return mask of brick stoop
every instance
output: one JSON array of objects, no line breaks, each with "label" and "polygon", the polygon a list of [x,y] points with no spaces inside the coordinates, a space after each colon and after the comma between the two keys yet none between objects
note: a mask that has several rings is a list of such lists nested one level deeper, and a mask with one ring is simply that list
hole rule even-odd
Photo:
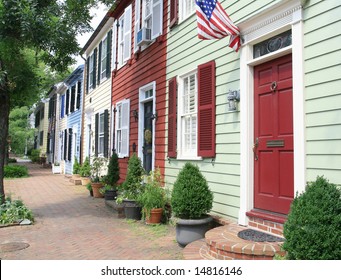
[{"label": "brick stoop", "polygon": [[186,246],[183,253],[185,259],[195,260],[202,259],[234,260],[272,260],[276,253],[282,255],[285,253],[281,250],[280,246],[283,242],[255,242],[242,239],[238,237],[238,232],[239,232],[248,228],[234,224],[230,224],[211,229],[206,234],[204,239],[196,241]]}]

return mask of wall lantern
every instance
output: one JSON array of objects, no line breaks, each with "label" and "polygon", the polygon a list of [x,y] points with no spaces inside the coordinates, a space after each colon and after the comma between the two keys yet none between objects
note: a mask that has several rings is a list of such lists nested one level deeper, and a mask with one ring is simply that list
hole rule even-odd
[{"label": "wall lantern", "polygon": [[138,119],[138,111],[137,110],[133,110],[132,113],[134,117],[135,121],[139,120]]},{"label": "wall lantern", "polygon": [[231,111],[236,111],[237,109],[237,104],[240,100],[240,90],[233,90],[235,91],[229,90],[227,95],[228,103],[228,110]]}]

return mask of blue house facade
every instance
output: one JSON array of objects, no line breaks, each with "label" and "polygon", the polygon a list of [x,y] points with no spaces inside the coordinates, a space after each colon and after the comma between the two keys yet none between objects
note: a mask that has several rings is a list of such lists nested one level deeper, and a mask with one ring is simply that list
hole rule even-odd
[{"label": "blue house facade", "polygon": [[73,165],[76,159],[80,163],[81,144],[82,116],[82,111],[83,79],[84,65],[79,65],[74,71],[64,82],[67,87],[66,91],[60,97],[60,149],[61,161],[65,174],[73,174]]}]

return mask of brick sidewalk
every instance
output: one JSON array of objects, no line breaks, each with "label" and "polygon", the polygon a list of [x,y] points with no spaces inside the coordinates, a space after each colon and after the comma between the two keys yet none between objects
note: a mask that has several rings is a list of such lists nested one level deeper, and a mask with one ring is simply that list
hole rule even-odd
[{"label": "brick sidewalk", "polygon": [[63,175],[53,175],[50,169],[44,169],[38,165],[24,163],[29,167],[31,177],[23,179],[5,180],[5,190],[7,195],[11,194],[13,199],[20,198],[33,212],[35,216],[35,224],[30,226],[16,226],[0,228],[0,244],[11,242],[20,242],[29,243],[29,247],[25,249],[11,252],[0,252],[0,259],[10,259],[75,260],[99,260],[112,259],[132,260],[145,259],[160,260],[167,259],[171,260],[182,259],[182,250],[175,241],[175,228],[171,226],[163,226],[156,229],[145,225],[141,222],[131,222],[116,218],[110,209],[106,207],[103,199],[95,199],[91,197],[85,187],[72,185]]}]

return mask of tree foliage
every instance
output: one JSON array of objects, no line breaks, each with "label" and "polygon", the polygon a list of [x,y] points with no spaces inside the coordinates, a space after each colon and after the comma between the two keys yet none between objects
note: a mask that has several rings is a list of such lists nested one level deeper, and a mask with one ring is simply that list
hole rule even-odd
[{"label": "tree foliage", "polygon": [[11,150],[16,154],[25,154],[25,146],[29,149],[33,148],[34,140],[34,129],[30,127],[29,120],[28,116],[32,113],[27,106],[22,107],[17,107],[11,110],[9,118],[9,135],[11,139]]},{"label": "tree foliage", "polygon": [[4,201],[3,175],[7,145],[9,114],[12,103],[19,107],[27,105],[32,101],[32,96],[38,93],[42,84],[38,72],[38,66],[41,61],[50,66],[52,71],[64,72],[73,62],[73,58],[80,50],[76,37],[79,34],[85,33],[91,29],[90,24],[91,19],[90,8],[101,2],[105,4],[113,4],[113,1],[105,0],[69,0],[65,1],[45,0],[0,0],[0,126],[1,130],[0,137],[0,200]]}]

